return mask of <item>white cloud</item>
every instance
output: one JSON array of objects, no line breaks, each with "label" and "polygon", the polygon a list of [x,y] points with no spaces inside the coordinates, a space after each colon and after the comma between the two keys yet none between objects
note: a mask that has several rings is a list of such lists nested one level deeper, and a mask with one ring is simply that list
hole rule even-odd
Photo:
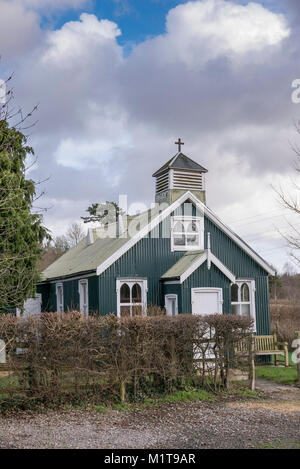
[{"label": "white cloud", "polygon": [[[220,56],[227,56],[233,60],[252,52],[259,52],[269,46],[276,46],[289,36],[290,32],[284,16],[270,11],[257,3],[250,3],[244,6],[223,0],[202,0],[179,5],[168,12],[166,26],[166,34],[146,43],[147,51],[156,53],[160,57],[159,62],[163,60],[169,63],[182,62],[190,67],[194,68]],[[142,43],[140,53],[145,49]]]},{"label": "white cloud", "polygon": [[56,9],[73,8],[77,8],[82,7],[90,3],[90,0],[15,0],[16,2],[25,7],[42,10],[49,9],[53,10]]},{"label": "white cloud", "polygon": [[68,138],[61,141],[60,142],[54,156],[58,164],[67,167],[79,169],[84,169],[88,167],[97,168],[101,165],[103,167],[109,163],[113,158],[117,158],[121,149],[123,149],[129,145],[127,139],[121,140],[117,143],[110,139],[98,139],[91,141],[85,141],[81,139]]},{"label": "white cloud", "polygon": [[174,36],[179,34],[182,40],[184,35],[187,39],[187,43],[184,47],[196,45],[201,41],[205,41],[210,44],[211,53],[216,55],[231,52],[238,54],[244,54],[250,51],[255,51],[269,45],[276,45],[289,35],[289,31],[284,16],[272,12],[257,3],[250,3],[244,6],[235,4],[231,2],[222,0],[207,0],[200,2],[191,2],[187,4],[179,6],[170,11],[167,17],[167,33]]},{"label": "white cloud", "polygon": [[0,0],[0,54],[5,61],[9,61],[15,57],[23,54],[38,43],[41,33],[39,26],[39,16],[34,11],[24,9],[23,6],[16,1],[12,0]]},{"label": "white cloud", "polygon": [[[43,62],[51,62],[54,64],[59,64],[64,67],[71,65],[73,68],[78,58],[82,59],[84,56],[91,57],[91,51],[104,49],[110,46],[110,53],[115,52],[117,55],[119,49],[115,41],[116,37],[120,35],[121,33],[116,24],[107,20],[103,20],[99,21],[95,15],[84,13],[80,15],[80,21],[74,21],[66,23],[60,30],[49,32],[47,40],[47,48],[43,57]],[[100,59],[99,54],[94,59]]]},{"label": "white cloud", "polygon": [[[66,23],[60,29],[44,31],[30,52],[26,48],[15,74],[17,82],[14,86],[26,109],[40,101],[39,123],[33,130],[32,143],[38,156],[38,168],[30,172],[37,180],[51,176],[45,187],[53,207],[46,217],[46,224],[61,233],[64,225],[80,217],[91,202],[117,199],[119,193],[128,193],[129,202],[152,202],[154,198],[154,182],[150,176],[177,150],[173,143],[179,136],[185,139],[184,152],[208,169],[207,186],[207,203],[226,219],[238,219],[277,208],[270,184],[277,174],[289,172],[288,164],[294,156],[289,152],[287,127],[292,127],[290,80],[296,59],[291,53],[288,26],[283,16],[273,13],[259,4],[238,5],[232,1],[205,0],[180,5],[168,13],[165,34],[140,43],[126,59],[117,39],[121,33],[116,23],[85,13],[76,21]],[[23,2],[29,13],[29,5],[37,11],[43,2],[28,0]],[[240,234],[253,236],[257,233],[248,227]],[[271,231],[267,224],[256,231]],[[263,58],[258,67],[255,59],[258,55]],[[266,244],[275,237],[272,233],[267,236]]]}]

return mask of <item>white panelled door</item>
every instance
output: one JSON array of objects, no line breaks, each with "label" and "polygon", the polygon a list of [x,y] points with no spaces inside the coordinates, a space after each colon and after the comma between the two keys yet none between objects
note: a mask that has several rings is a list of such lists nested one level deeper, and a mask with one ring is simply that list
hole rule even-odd
[{"label": "white panelled door", "polygon": [[221,314],[223,311],[223,303],[222,288],[193,288],[191,291],[192,311],[192,314],[206,315],[218,313]]},{"label": "white panelled door", "polygon": [[[217,313],[222,314],[223,310],[223,296],[221,288],[194,288],[191,290],[192,314],[204,315],[215,314]],[[206,359],[214,359],[215,355],[213,350],[214,342],[211,342],[210,347],[205,353]],[[194,360],[202,360],[202,355],[196,347],[194,347]],[[214,329],[211,329],[210,332],[207,332],[204,337],[210,339],[214,333]]]}]

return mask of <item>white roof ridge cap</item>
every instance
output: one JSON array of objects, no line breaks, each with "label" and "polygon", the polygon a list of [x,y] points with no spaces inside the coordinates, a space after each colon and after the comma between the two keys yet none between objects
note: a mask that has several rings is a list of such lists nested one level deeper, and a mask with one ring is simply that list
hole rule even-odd
[{"label": "white roof ridge cap", "polygon": [[169,169],[171,165],[175,162],[177,158],[180,154],[180,152],[177,152],[177,153],[172,159],[168,166]]}]

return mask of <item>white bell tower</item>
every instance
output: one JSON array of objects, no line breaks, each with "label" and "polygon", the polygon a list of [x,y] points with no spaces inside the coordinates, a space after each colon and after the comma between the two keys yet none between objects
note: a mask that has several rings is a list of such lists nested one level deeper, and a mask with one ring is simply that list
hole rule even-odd
[{"label": "white bell tower", "polygon": [[206,203],[205,184],[205,174],[209,171],[182,153],[181,152],[181,146],[184,144],[179,137],[178,142],[174,142],[178,145],[178,153],[173,157],[169,161],[153,174],[156,179],[156,184],[155,201],[158,203],[166,202],[170,204],[172,203],[184,193],[188,191],[192,192],[197,198],[205,204]]}]

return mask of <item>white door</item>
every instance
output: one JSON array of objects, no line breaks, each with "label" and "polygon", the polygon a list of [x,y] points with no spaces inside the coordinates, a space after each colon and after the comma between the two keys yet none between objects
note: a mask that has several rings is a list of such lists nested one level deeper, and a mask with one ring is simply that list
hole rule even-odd
[{"label": "white door", "polygon": [[[214,314],[218,313],[221,314],[223,310],[223,305],[222,288],[195,288],[191,290],[192,314],[205,315]],[[200,362],[201,367],[201,361],[204,352],[206,359],[215,360],[215,355],[213,349],[215,343],[210,340],[214,334],[214,330],[212,329],[206,333],[204,337],[210,339],[207,343],[207,349],[205,352],[201,351],[201,352],[194,346],[194,357],[195,363]],[[211,364],[214,366],[214,363]],[[209,366],[208,364],[205,366]]]},{"label": "white door", "polygon": [[191,290],[192,314],[206,315],[218,313],[221,314],[223,309],[222,288],[195,288]]}]

